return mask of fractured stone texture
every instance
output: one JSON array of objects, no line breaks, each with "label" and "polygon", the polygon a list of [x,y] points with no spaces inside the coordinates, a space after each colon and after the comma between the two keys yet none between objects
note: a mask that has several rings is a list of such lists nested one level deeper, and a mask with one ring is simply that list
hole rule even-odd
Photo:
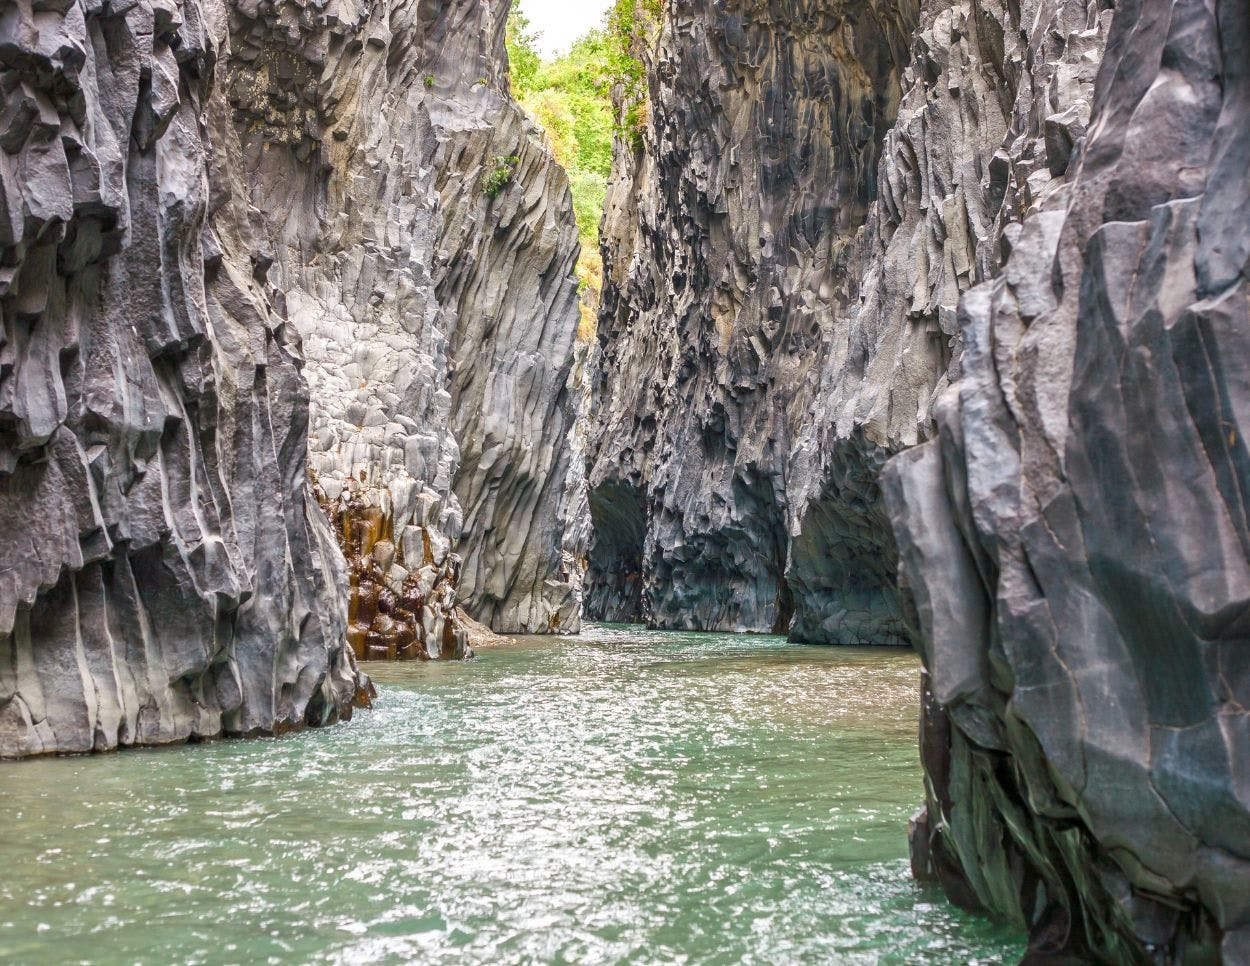
[{"label": "fractured stone texture", "polygon": [[938,437],[889,463],[884,479],[910,605],[927,670],[922,745],[928,804],[913,833],[914,864],[967,905],[989,909],[1030,927],[1033,951],[1107,962],[1247,962],[1250,958],[1250,538],[1245,509],[1250,466],[1245,447],[1250,305],[1250,11],[1240,0],[1128,0],[1116,6],[1083,139],[1060,133],[1063,118],[1049,119],[1041,135],[1074,169],[1069,179],[1003,238],[1010,253],[997,277],[968,291],[959,306],[963,376],[938,402]]},{"label": "fractured stone texture", "polygon": [[307,479],[308,394],[295,335],[236,232],[236,171],[220,145],[224,128],[224,8],[213,2],[103,4],[90,0],[51,3],[11,0],[0,18],[0,528],[0,756],[76,752],[327,723],[348,714],[368,686],[344,642],[343,564]]}]

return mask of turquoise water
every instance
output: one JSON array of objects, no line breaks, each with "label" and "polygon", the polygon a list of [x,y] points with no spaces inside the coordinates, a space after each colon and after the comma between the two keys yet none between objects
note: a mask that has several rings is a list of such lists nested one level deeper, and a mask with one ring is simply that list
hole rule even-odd
[{"label": "turquoise water", "polygon": [[580,639],[532,639],[461,664],[373,665],[379,707],[345,726],[287,737],[0,765],[4,829],[0,846],[0,960],[19,962],[840,963],[1013,963],[1023,949],[1012,933],[960,912],[908,876],[904,827],[922,794],[915,747],[917,660],[903,652],[791,647],[780,638],[645,632],[637,628],[593,627]]}]

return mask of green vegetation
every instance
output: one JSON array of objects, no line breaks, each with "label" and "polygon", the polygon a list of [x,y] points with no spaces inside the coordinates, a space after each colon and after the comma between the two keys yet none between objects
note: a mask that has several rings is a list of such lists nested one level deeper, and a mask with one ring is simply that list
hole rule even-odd
[{"label": "green vegetation", "polygon": [[643,54],[656,40],[661,22],[662,0],[616,0],[609,13],[607,34],[610,53],[610,65],[615,82],[620,84],[624,114],[618,129],[622,136],[628,138],[636,149],[640,148],[647,121],[649,105],[646,70]]},{"label": "green vegetation", "polygon": [[513,179],[516,167],[520,161],[518,156],[495,156],[493,169],[482,179],[482,191],[491,199],[498,197],[504,189]]},{"label": "green vegetation", "polygon": [[513,95],[545,131],[552,152],[570,175],[578,224],[584,242],[596,247],[597,227],[612,159],[613,113],[611,97],[612,79],[609,54],[604,31],[592,31],[576,41],[568,53],[543,63],[536,50],[537,37],[530,29],[529,21],[514,4],[507,31]]},{"label": "green vegetation", "polygon": [[[596,303],[602,277],[598,233],[612,161],[613,135],[620,134],[639,146],[646,122],[646,72],[642,53],[654,41],[660,20],[661,0],[615,0],[603,29],[590,31],[576,41],[568,52],[545,62],[537,52],[537,34],[514,0],[506,34],[513,96],[544,130],[552,152],[568,173],[582,249],[577,276],[592,291]],[[614,89],[624,104],[623,117],[618,125],[613,102]],[[593,317],[593,308],[583,311]]]}]

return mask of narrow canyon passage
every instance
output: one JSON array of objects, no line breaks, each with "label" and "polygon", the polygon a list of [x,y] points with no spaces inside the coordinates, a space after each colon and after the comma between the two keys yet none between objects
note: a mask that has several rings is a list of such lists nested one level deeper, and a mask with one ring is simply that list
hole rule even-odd
[{"label": "narrow canyon passage", "polygon": [[367,665],[381,692],[377,709],[347,727],[286,737],[27,763],[8,772],[6,832],[0,842],[0,961],[26,961],[52,939],[61,960],[93,959],[104,943],[116,960],[159,962],[177,947],[183,961],[524,962],[679,962],[998,963],[1022,952],[1012,932],[961,912],[908,874],[902,829],[922,791],[915,743],[917,659],[908,651],[798,648],[777,637],[646,632],[634,627],[592,625],[575,642],[533,638],[465,664]]},{"label": "narrow canyon passage", "polygon": [[1250,3],[1235,0],[0,0],[0,759],[70,756],[155,745],[102,760],[0,761],[0,962],[924,962],[1250,965]]}]

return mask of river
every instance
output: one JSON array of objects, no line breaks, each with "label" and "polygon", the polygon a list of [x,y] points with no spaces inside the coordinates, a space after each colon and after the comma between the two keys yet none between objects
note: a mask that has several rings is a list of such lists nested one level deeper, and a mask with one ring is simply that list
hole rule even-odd
[{"label": "river", "polygon": [[1012,932],[959,911],[907,873],[906,820],[923,796],[916,748],[917,660],[903,651],[795,647],[776,637],[648,632],[633,627],[591,626],[580,639],[528,639],[464,663],[371,665],[380,692],[376,708],[346,725],[287,737],[0,764],[4,812],[0,857],[0,960],[17,962],[840,963],[1012,963],[1024,950]]}]

